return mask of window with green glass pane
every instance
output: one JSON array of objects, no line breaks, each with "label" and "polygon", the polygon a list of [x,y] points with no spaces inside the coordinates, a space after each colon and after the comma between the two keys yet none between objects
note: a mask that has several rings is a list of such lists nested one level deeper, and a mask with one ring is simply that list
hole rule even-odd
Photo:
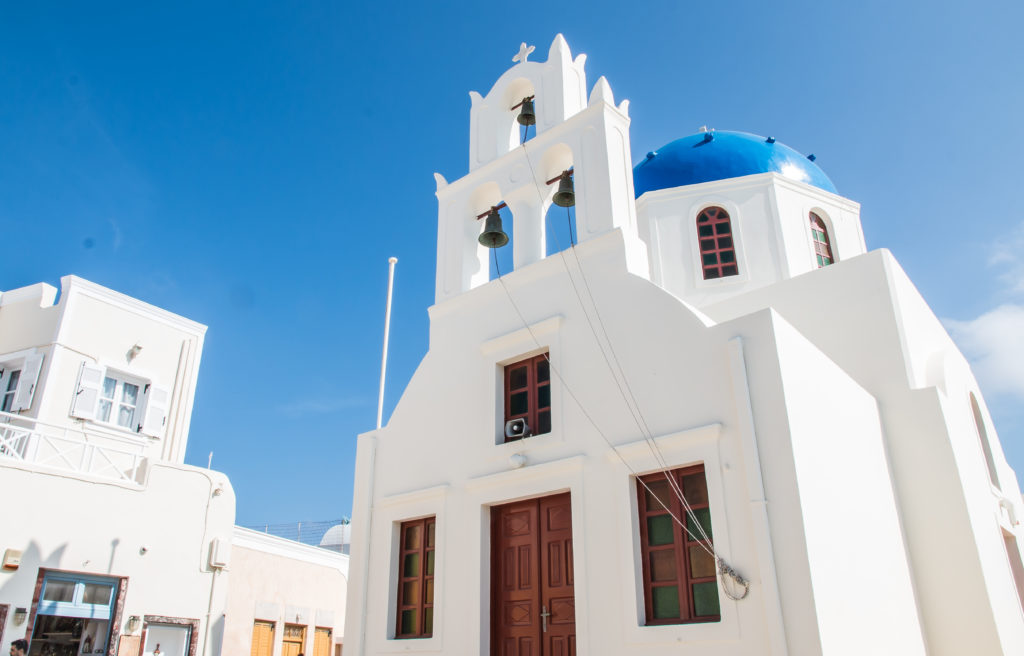
[{"label": "window with green glass pane", "polygon": [[[669,484],[665,472],[655,472],[638,479],[638,505],[643,563],[642,569],[644,590],[646,625],[720,621],[720,611],[715,561],[713,554],[712,516],[703,464],[669,471],[667,475],[674,484]],[[676,491],[681,492],[685,505]]]},{"label": "window with green glass pane", "polygon": [[434,575],[436,522],[434,516],[402,523],[400,528],[399,545],[399,582],[397,596],[398,616],[395,638],[424,638],[431,637],[433,622]]},{"label": "window with green glass pane", "polygon": [[834,261],[827,229],[823,220],[816,213],[812,212],[808,214],[811,227],[811,233],[817,264],[820,269],[833,263]]}]

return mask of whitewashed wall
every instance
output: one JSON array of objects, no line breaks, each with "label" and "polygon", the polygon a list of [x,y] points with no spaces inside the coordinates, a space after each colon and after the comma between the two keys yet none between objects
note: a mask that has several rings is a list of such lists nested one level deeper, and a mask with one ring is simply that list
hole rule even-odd
[{"label": "whitewashed wall", "polygon": [[[0,294],[0,362],[6,354],[28,350],[42,354],[43,360],[31,406],[20,413],[53,424],[91,433],[94,441],[134,449],[151,458],[181,463],[184,457],[199,365],[206,327],[164,310],[74,276],[64,276],[59,298],[54,287],[42,283]],[[91,366],[105,368],[167,392],[169,398],[162,427],[147,434],[107,423],[71,416],[83,362]],[[128,352],[136,345],[142,348],[130,359]]]},{"label": "whitewashed wall", "polygon": [[127,592],[119,633],[127,633],[127,621],[130,615],[159,615],[200,620],[199,654],[219,654],[227,589],[226,574],[209,566],[211,544],[217,540],[230,545],[235,507],[234,493],[225,475],[216,472],[182,465],[158,464],[152,467],[143,488],[10,465],[0,468],[0,498],[5,499],[0,548],[24,551],[19,569],[0,571],[0,603],[12,605],[3,636],[8,640],[24,636],[25,627],[12,624],[14,607],[30,608],[40,567],[103,576],[128,577]]},{"label": "whitewashed wall", "polygon": [[[572,493],[578,650],[590,654],[682,654],[863,653],[864,641],[837,639],[885,613],[892,635],[874,653],[924,653],[908,577],[891,577],[892,571],[907,571],[873,399],[789,327],[783,348],[775,338],[778,321],[766,312],[714,328],[663,290],[628,272],[622,231],[582,243],[576,250],[618,359],[670,466],[705,463],[716,545],[730,563],[754,581],[749,598],[735,603],[721,596],[722,622],[644,628],[635,493],[632,477],[557,381],[552,386],[553,432],[510,444],[499,443],[501,366],[538,349],[514,311],[500,283],[487,284],[431,309],[431,347],[385,429],[361,436],[358,451],[347,653],[487,653],[489,636],[489,506],[566,490]],[[637,472],[658,468],[617,392],[559,257],[550,257],[503,279],[561,376]],[[820,450],[809,427],[816,417],[792,412],[799,402],[780,391],[812,373],[807,382],[822,394],[824,412],[850,398],[853,421],[837,422],[830,444],[847,443],[883,489],[874,496],[890,501],[875,526],[885,566],[875,569],[857,563],[834,589],[826,584],[837,570],[823,536],[849,528],[845,513],[856,501],[837,494],[811,464]],[[437,515],[438,547],[434,637],[393,642],[397,529],[402,520]],[[736,386],[749,385],[752,408],[745,414]],[[742,337],[747,365],[736,365],[734,337]],[[870,603],[876,593],[893,600],[884,610]],[[523,454],[527,466],[514,470],[511,455]],[[768,498],[767,520],[754,500]],[[742,427],[753,423],[757,447]]]},{"label": "whitewashed wall", "polygon": [[273,656],[280,656],[284,624],[306,625],[305,654],[313,654],[315,627],[332,628],[331,655],[344,641],[344,624],[348,566],[348,556],[243,528],[237,526],[234,530],[224,646],[223,654],[249,654],[251,647],[253,624],[256,619],[275,623]]}]

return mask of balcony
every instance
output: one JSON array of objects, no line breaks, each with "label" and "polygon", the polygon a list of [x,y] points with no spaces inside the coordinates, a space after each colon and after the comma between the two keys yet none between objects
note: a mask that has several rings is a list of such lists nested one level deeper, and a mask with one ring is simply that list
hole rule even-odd
[{"label": "balcony", "polygon": [[110,439],[75,427],[58,426],[16,414],[0,412],[0,466],[13,462],[56,472],[68,472],[81,476],[141,486],[148,459],[143,455],[143,446],[126,445],[122,447],[112,444]]}]

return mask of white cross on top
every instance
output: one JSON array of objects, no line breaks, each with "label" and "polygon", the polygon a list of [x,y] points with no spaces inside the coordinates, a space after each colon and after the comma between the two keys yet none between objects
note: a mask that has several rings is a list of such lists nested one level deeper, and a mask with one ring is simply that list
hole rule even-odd
[{"label": "white cross on top", "polygon": [[512,61],[515,62],[525,63],[530,53],[531,53],[535,50],[535,46],[529,46],[524,42],[522,42],[518,54],[513,57]]}]

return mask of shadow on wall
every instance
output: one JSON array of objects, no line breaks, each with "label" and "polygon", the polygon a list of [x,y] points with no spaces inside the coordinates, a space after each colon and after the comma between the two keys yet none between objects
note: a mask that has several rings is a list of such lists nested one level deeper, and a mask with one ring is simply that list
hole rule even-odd
[{"label": "shadow on wall", "polygon": [[225,629],[225,615],[221,614],[216,620],[212,620],[207,638],[206,648],[202,651],[209,654],[221,654],[222,652]]},{"label": "shadow on wall", "polygon": [[[24,608],[30,613],[39,568],[60,569],[67,542],[44,557],[38,544],[33,541],[23,552],[21,559],[22,564],[17,571],[5,570],[0,576],[0,604],[10,604],[10,611],[8,617],[10,632],[3,632],[4,627],[0,627],[0,632],[4,633],[2,640],[6,643],[17,638],[28,638],[27,632],[30,626],[28,620],[20,626],[13,626],[12,621],[15,608]],[[79,569],[86,569],[91,563],[85,563]],[[70,568],[65,564],[65,569]]]}]

